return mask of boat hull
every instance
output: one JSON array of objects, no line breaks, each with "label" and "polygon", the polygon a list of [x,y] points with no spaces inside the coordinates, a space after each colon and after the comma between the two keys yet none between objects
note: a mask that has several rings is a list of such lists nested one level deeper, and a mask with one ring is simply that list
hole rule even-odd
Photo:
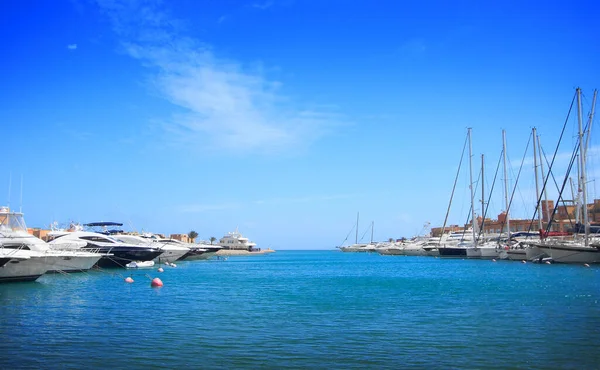
[{"label": "boat hull", "polygon": [[108,252],[101,257],[98,261],[96,265],[101,268],[112,267],[117,267],[124,268],[126,264],[135,261],[148,261],[152,260],[160,255],[162,251],[153,249],[145,250],[140,250],[139,248],[122,250],[121,249],[114,248],[105,252]]},{"label": "boat hull", "polygon": [[600,248],[593,246],[571,245],[536,245],[540,250],[550,256],[554,262],[563,263],[583,263],[581,264],[590,263],[600,263]]},{"label": "boat hull", "polygon": [[458,258],[467,257],[467,249],[463,247],[439,247],[438,249],[440,258],[441,257],[454,258]]},{"label": "boat hull", "polygon": [[48,271],[48,266],[44,261],[44,257],[32,257],[25,260],[9,260],[4,266],[0,268],[0,282],[35,281],[42,275]]}]

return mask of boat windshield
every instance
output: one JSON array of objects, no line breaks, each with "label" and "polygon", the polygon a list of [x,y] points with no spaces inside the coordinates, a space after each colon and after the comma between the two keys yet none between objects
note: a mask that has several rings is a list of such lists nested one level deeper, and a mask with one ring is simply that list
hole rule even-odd
[{"label": "boat windshield", "polygon": [[18,213],[7,212],[2,212],[0,215],[0,231],[10,231],[14,232],[18,231],[27,232],[27,228],[22,214]]}]

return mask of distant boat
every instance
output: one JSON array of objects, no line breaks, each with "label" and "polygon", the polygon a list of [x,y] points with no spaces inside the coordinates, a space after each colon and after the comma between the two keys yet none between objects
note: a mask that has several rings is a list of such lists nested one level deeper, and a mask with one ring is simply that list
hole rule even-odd
[{"label": "distant boat", "polygon": [[[236,227],[235,232],[229,232],[220,239],[217,245],[225,249],[242,250],[253,251],[257,244],[251,241],[240,233]],[[203,245],[202,248],[203,248],[207,245]]]}]

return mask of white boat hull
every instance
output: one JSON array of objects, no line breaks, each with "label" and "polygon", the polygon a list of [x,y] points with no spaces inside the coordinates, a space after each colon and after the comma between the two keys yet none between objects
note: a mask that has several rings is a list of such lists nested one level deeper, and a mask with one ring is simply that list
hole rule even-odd
[{"label": "white boat hull", "polygon": [[558,245],[538,245],[539,249],[551,257],[553,261],[561,263],[579,263],[583,264],[588,263],[600,263],[600,249],[596,247],[579,245],[575,244],[571,245],[567,244],[562,244]]},{"label": "white boat hull", "polygon": [[0,268],[0,282],[23,281],[34,281],[47,272],[49,267],[45,262],[43,257],[32,257],[28,259],[22,260],[15,259],[10,261]]}]

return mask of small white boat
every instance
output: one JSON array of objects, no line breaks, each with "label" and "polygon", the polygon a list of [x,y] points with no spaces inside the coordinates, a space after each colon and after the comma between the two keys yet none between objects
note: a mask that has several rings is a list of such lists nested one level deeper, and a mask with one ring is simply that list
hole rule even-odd
[{"label": "small white boat", "polygon": [[149,260],[151,261],[133,261],[125,265],[127,269],[128,268],[144,268],[153,267],[155,264],[153,260]]}]

